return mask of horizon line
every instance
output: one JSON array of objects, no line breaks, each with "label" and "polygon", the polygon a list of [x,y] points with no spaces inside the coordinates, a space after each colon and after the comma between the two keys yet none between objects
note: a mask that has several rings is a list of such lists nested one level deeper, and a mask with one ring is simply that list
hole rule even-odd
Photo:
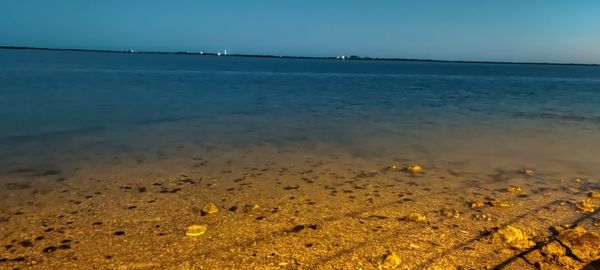
[{"label": "horizon line", "polygon": [[389,57],[375,57],[351,55],[352,56],[304,56],[282,55],[258,54],[226,54],[219,52],[200,52],[178,51],[174,52],[170,51],[145,51],[123,50],[92,49],[70,48],[30,47],[32,46],[20,46],[0,45],[0,49],[27,50],[67,51],[88,52],[114,53],[137,54],[160,54],[183,55],[217,56],[226,57],[244,57],[267,58],[296,59],[314,59],[329,60],[352,61],[393,61],[416,62],[429,62],[452,63],[481,64],[501,64],[524,65],[550,65],[573,66],[600,66],[600,64],[572,63],[540,62],[502,61],[468,60],[454,60],[432,59],[409,58]]}]

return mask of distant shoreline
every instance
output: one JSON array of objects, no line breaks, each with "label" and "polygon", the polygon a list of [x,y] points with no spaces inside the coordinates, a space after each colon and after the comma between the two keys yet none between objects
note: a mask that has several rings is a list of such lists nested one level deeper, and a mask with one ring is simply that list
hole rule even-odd
[{"label": "distant shoreline", "polygon": [[426,62],[449,63],[482,64],[497,64],[520,65],[548,65],[571,66],[600,66],[600,64],[565,63],[537,62],[518,62],[496,61],[473,61],[426,59],[394,58],[387,58],[367,57],[353,56],[342,59],[338,57],[298,56],[289,56],[245,54],[220,54],[212,52],[206,52],[202,53],[198,52],[187,52],[183,51],[179,52],[147,51],[126,51],[110,50],[88,49],[64,48],[49,48],[37,47],[15,46],[0,46],[0,49],[25,50],[67,51],[82,52],[118,53],[129,54],[156,54],[179,55],[215,56],[222,57],[242,57],[265,58],[294,59],[332,60],[345,61],[390,61],[413,62]]}]

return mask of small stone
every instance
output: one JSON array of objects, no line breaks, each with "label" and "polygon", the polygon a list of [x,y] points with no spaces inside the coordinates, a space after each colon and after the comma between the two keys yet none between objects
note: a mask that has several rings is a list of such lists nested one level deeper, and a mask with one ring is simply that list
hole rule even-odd
[{"label": "small stone", "polygon": [[527,238],[527,237],[520,229],[513,227],[509,225],[501,229],[499,229],[494,233],[493,238],[494,240],[502,242],[504,244],[509,246],[514,249],[523,250],[531,247],[536,244]]},{"label": "small stone", "polygon": [[428,218],[424,215],[420,213],[411,213],[407,215],[407,219],[414,222],[425,222],[427,219]]},{"label": "small stone", "polygon": [[387,169],[393,171],[397,171],[401,169],[399,166],[395,165],[391,165],[387,167]]},{"label": "small stone", "polygon": [[217,206],[214,203],[210,202],[209,201],[202,209],[202,214],[206,215],[207,214],[213,214],[218,212],[219,210]]},{"label": "small stone", "polygon": [[520,172],[525,175],[529,176],[533,176],[534,175],[534,171],[532,169],[524,168],[520,170]]},{"label": "small stone", "polygon": [[483,199],[477,199],[470,202],[469,201],[469,206],[473,209],[479,208],[483,208],[485,205],[485,203]]},{"label": "small stone", "polygon": [[410,165],[403,169],[407,172],[415,174],[418,173],[422,172],[423,168],[419,165],[413,164],[414,165]]},{"label": "small stone", "polygon": [[519,186],[513,185],[509,185],[507,188],[507,192],[514,193],[518,193],[522,192],[522,188]]},{"label": "small stone", "polygon": [[496,207],[509,207],[511,206],[509,202],[505,201],[501,201],[501,200],[496,199],[489,202],[491,206]]},{"label": "small stone", "polygon": [[586,199],[576,204],[576,206],[577,210],[578,210],[585,213],[593,213],[595,210],[596,205],[594,203],[591,199]]},{"label": "small stone", "polygon": [[256,204],[246,204],[243,209],[245,213],[247,213],[260,209],[260,205]]},{"label": "small stone", "polygon": [[542,247],[541,251],[544,255],[548,256],[557,257],[562,256],[566,254],[566,250],[561,244],[556,241],[553,241]]},{"label": "small stone", "polygon": [[383,263],[382,263],[380,268],[385,269],[394,269],[398,267],[401,263],[401,259],[400,258],[396,253],[392,252],[392,253],[387,254],[384,259]]},{"label": "small stone", "polygon": [[597,199],[600,198],[600,192],[592,191],[590,191],[587,193],[588,197]]},{"label": "small stone", "polygon": [[456,209],[446,208],[444,209],[442,209],[442,214],[447,217],[450,218],[458,218],[460,214]]},{"label": "small stone", "polygon": [[474,214],[473,217],[474,219],[479,220],[492,221],[492,218],[491,214],[487,213],[476,213],[478,214]]},{"label": "small stone", "polygon": [[205,233],[207,229],[207,225],[206,224],[202,224],[200,225],[194,225],[188,226],[186,232],[186,236],[195,237],[199,236]]}]

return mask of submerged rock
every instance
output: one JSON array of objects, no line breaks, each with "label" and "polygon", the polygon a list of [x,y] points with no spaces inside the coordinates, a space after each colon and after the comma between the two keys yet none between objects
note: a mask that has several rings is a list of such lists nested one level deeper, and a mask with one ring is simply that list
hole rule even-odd
[{"label": "submerged rock", "polygon": [[420,213],[409,213],[406,218],[411,221],[418,222],[425,222],[427,219],[428,218],[424,215]]},{"label": "submerged rock", "polygon": [[405,171],[411,173],[415,174],[418,173],[422,172],[423,168],[419,165],[413,164],[414,165],[410,165],[404,168]]},{"label": "submerged rock", "polygon": [[572,254],[580,260],[584,262],[589,262],[600,259],[600,234],[593,232],[588,232],[585,228],[581,227],[574,227],[576,228],[563,230],[558,237],[558,239],[562,244],[568,248]]},{"label": "submerged rock", "polygon": [[509,202],[508,201],[504,201],[496,199],[489,202],[491,206],[498,207],[509,207],[511,206]]},{"label": "submerged rock", "polygon": [[532,169],[524,168],[520,170],[521,173],[528,176],[533,176],[535,174],[533,170]]},{"label": "submerged rock", "polygon": [[401,263],[401,259],[400,258],[396,253],[393,252],[386,255],[381,265],[380,264],[380,269],[394,269],[398,267]]},{"label": "submerged rock", "polygon": [[482,199],[477,199],[470,202],[469,201],[469,206],[473,209],[479,208],[483,208],[485,205],[485,201]]},{"label": "submerged rock", "polygon": [[203,224],[199,225],[192,225],[187,227],[186,236],[196,237],[201,235],[205,233],[207,229],[207,225],[206,224]]},{"label": "submerged rock", "polygon": [[595,210],[596,205],[594,203],[591,199],[584,199],[584,200],[576,204],[576,206],[577,210],[578,210],[585,213],[593,213]]},{"label": "submerged rock", "polygon": [[202,214],[213,214],[218,212],[219,210],[217,206],[214,203],[210,202],[209,201],[202,209]]},{"label": "submerged rock", "polygon": [[519,229],[509,225],[497,230],[493,235],[493,239],[511,247],[511,248],[519,250],[523,250],[531,247],[535,245],[534,241],[529,240],[527,236]]},{"label": "submerged rock", "polygon": [[443,210],[441,211],[443,215],[449,218],[458,218],[460,215],[459,211],[455,210],[457,209],[446,208],[445,209],[441,209]]},{"label": "submerged rock", "polygon": [[513,185],[509,185],[507,188],[507,192],[512,193],[520,193],[522,192],[522,188],[519,186]]}]

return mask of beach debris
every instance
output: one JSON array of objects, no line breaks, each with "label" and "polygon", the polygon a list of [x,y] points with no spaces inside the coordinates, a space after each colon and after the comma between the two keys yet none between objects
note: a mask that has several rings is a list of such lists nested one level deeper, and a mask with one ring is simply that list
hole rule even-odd
[{"label": "beach debris", "polygon": [[255,203],[256,204],[247,204],[243,207],[243,211],[246,213],[247,213],[260,209],[260,205]]},{"label": "beach debris", "polygon": [[561,232],[557,239],[565,246],[566,246],[573,255],[580,260],[584,262],[589,262],[594,261],[600,259],[600,234],[594,232],[590,232],[580,226],[578,226],[571,229],[567,229]]},{"label": "beach debris", "polygon": [[387,254],[386,254],[382,263],[379,268],[382,269],[394,269],[398,267],[401,263],[401,259],[400,258],[396,253],[392,252]]},{"label": "beach debris", "polygon": [[509,207],[511,206],[509,202],[507,201],[503,201],[498,199],[494,199],[494,200],[489,201],[489,204],[494,207]]},{"label": "beach debris", "polygon": [[423,169],[420,165],[413,164],[404,168],[405,171],[414,174],[421,173]]},{"label": "beach debris", "polygon": [[532,169],[524,168],[520,170],[521,173],[528,176],[533,176],[535,174],[533,170]]},{"label": "beach debris", "polygon": [[210,202],[203,207],[201,211],[203,215],[209,214],[213,214],[218,212],[219,210],[217,206],[214,203]]},{"label": "beach debris", "polygon": [[519,229],[509,225],[497,230],[493,235],[493,240],[498,241],[514,249],[523,250],[531,247],[535,245],[534,241],[529,240],[527,236]]},{"label": "beach debris", "polygon": [[593,213],[595,210],[596,205],[594,203],[591,199],[585,199],[580,202],[576,204],[576,209],[579,211],[586,213]]},{"label": "beach debris", "polygon": [[195,237],[199,236],[205,233],[207,229],[207,225],[206,224],[202,224],[200,225],[194,225],[188,226],[186,232],[186,236]]},{"label": "beach debris", "polygon": [[424,222],[428,219],[427,218],[424,214],[413,212],[414,213],[409,213],[406,218],[411,221],[416,222]]},{"label": "beach debris", "polygon": [[474,214],[473,217],[474,219],[479,220],[491,221],[492,219],[492,215],[488,213],[476,213],[478,214]]},{"label": "beach debris", "polygon": [[459,211],[455,210],[457,209],[447,208],[445,208],[441,211],[443,215],[449,218],[458,218],[460,215]]},{"label": "beach debris", "polygon": [[590,191],[587,193],[588,197],[597,199],[600,198],[600,192],[592,191]]},{"label": "beach debris", "polygon": [[400,166],[396,165],[391,165],[387,167],[388,170],[397,171],[401,170]]},{"label": "beach debris", "polygon": [[474,209],[479,208],[483,208],[485,205],[485,201],[482,199],[475,199],[475,200],[468,202],[470,208]]},{"label": "beach debris", "polygon": [[520,186],[514,185],[509,185],[507,188],[507,192],[512,193],[518,193],[522,192],[522,188]]}]

